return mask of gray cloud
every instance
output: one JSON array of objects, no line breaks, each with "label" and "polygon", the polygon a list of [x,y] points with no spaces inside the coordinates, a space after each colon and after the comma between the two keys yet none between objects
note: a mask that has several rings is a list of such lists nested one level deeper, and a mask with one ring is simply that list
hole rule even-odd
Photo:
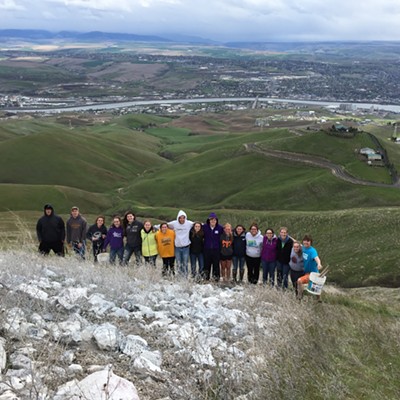
[{"label": "gray cloud", "polygon": [[400,30],[398,24],[400,13],[400,3],[396,0],[364,0],[361,8],[359,3],[346,0],[304,0],[300,2],[296,0],[119,0],[37,0],[0,0],[0,27],[5,28],[30,28],[54,30],[77,30],[81,31],[98,30],[113,32],[124,32],[142,34],[158,34],[175,33],[200,36],[211,39],[224,41],[233,40],[260,41],[289,40],[400,40]]}]

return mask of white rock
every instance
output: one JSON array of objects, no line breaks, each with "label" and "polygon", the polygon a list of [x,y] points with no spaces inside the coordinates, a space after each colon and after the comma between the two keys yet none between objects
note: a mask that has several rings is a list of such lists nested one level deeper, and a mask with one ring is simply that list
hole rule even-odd
[{"label": "white rock", "polygon": [[122,339],[124,340],[121,340],[120,347],[121,352],[131,357],[136,357],[140,355],[143,351],[147,349],[148,345],[147,341],[139,336],[133,335],[129,335],[126,337]]},{"label": "white rock", "polygon": [[71,364],[68,368],[68,373],[71,375],[75,375],[83,372],[83,369],[81,365],[77,364]]},{"label": "white rock", "polygon": [[4,338],[0,337],[0,375],[6,366],[7,356],[5,349],[6,340]]},{"label": "white rock", "polygon": [[102,371],[95,372],[78,382],[76,380],[68,383],[59,388],[53,400],[77,400],[84,399],[107,400],[139,400],[136,388],[131,382],[114,374],[111,370],[106,369]]},{"label": "white rock", "polygon": [[153,352],[146,350],[144,350],[140,355],[139,357],[135,358],[134,363],[133,362],[134,367],[147,370],[153,372],[162,372],[160,366],[161,368],[162,359],[161,354],[158,350]]},{"label": "white rock", "polygon": [[46,301],[49,297],[47,293],[40,289],[36,286],[32,284],[27,284],[23,283],[16,287],[16,291],[21,291],[27,294],[33,298],[41,300]]},{"label": "white rock", "polygon": [[6,391],[0,395],[0,400],[19,400],[20,398],[15,395],[11,390],[8,390]]},{"label": "white rock", "polygon": [[61,304],[65,309],[69,310],[75,307],[76,302],[82,298],[87,298],[87,288],[67,288],[62,291],[56,298],[60,305]]},{"label": "white rock", "polygon": [[94,330],[93,336],[99,348],[103,350],[109,351],[113,351],[117,349],[118,341],[118,329],[112,324],[108,323],[101,325]]},{"label": "white rock", "polygon": [[92,306],[91,311],[100,316],[103,316],[106,312],[115,307],[116,307],[115,303],[108,301],[105,300],[103,295],[101,294],[94,294],[89,297],[88,303],[89,302]]}]

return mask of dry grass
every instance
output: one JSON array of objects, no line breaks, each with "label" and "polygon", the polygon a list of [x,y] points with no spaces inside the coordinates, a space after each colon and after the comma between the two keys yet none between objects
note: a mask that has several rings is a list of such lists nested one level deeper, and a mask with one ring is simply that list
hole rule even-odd
[{"label": "dry grass", "polygon": [[[55,272],[57,282],[66,282],[73,287],[89,287],[92,293],[102,294],[118,306],[131,297],[156,310],[163,306],[158,304],[159,294],[171,290],[174,298],[190,300],[192,295],[202,295],[204,303],[215,297],[228,296],[233,301],[226,301],[223,306],[238,313],[237,325],[226,324],[215,338],[226,344],[225,350],[216,346],[211,349],[216,366],[197,364],[190,354],[196,346],[201,332],[194,333],[185,345],[187,351],[179,351],[166,339],[165,328],[152,324],[153,318],[140,321],[106,318],[125,334],[137,334],[146,339],[153,350],[158,349],[163,353],[162,375],[145,375],[132,366],[129,358],[113,352],[101,352],[89,343],[81,343],[75,361],[85,369],[94,364],[113,364],[115,373],[133,381],[139,391],[142,400],[158,399],[168,396],[172,399],[225,400],[242,399],[395,399],[400,389],[398,381],[400,342],[398,331],[399,308],[385,308],[361,294],[332,290],[325,295],[324,303],[318,305],[310,295],[299,304],[291,291],[280,291],[260,286],[220,287],[212,285],[202,285],[180,278],[166,280],[161,277],[161,264],[157,268],[94,266],[89,262],[79,262],[71,255],[63,259],[51,256],[46,258],[30,253],[15,251],[0,254],[0,274],[2,309],[20,307],[28,316],[38,312],[52,314],[55,321],[61,321],[68,317],[68,313],[57,308],[50,302],[43,303],[11,288],[47,275],[47,271]],[[69,379],[66,375],[55,377],[56,367],[66,367],[60,360],[64,351],[75,347],[70,344],[48,340],[35,344],[35,365],[41,365],[41,382],[52,389]],[[100,323],[99,319],[90,314],[89,307],[79,303],[80,313],[93,323]],[[10,350],[18,344],[4,332]],[[384,300],[388,302],[394,293],[390,293]],[[178,318],[174,323],[180,324],[185,321]],[[31,387],[32,393],[39,388]]]}]

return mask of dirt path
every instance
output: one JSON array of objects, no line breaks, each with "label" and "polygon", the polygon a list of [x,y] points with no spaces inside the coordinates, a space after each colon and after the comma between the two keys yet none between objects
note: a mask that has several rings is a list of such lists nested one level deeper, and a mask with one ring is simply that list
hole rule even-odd
[{"label": "dirt path", "polygon": [[274,157],[291,161],[304,163],[313,166],[315,166],[331,170],[332,174],[338,178],[350,183],[359,185],[379,187],[400,188],[400,184],[398,181],[394,184],[387,184],[363,180],[350,175],[344,168],[344,167],[333,163],[326,159],[315,156],[297,153],[276,150],[262,149],[255,143],[251,143],[247,144],[244,144],[246,151],[259,153],[270,157]]}]

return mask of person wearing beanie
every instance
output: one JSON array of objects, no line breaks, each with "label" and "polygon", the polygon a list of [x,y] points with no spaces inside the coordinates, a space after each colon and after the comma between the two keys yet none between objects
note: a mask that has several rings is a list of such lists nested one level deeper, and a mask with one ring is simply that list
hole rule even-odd
[{"label": "person wearing beanie", "polygon": [[65,227],[65,225],[62,218],[54,213],[54,207],[50,204],[46,204],[44,207],[44,215],[37,221],[36,228],[37,237],[39,242],[39,252],[44,255],[48,255],[52,251],[59,256],[64,256]]},{"label": "person wearing beanie", "polygon": [[215,281],[219,281],[220,277],[220,265],[219,267],[220,260],[221,238],[223,231],[223,227],[218,223],[218,219],[216,214],[212,212],[209,216],[205,224],[203,224],[204,240],[204,279],[209,281],[212,273],[212,277]]}]

